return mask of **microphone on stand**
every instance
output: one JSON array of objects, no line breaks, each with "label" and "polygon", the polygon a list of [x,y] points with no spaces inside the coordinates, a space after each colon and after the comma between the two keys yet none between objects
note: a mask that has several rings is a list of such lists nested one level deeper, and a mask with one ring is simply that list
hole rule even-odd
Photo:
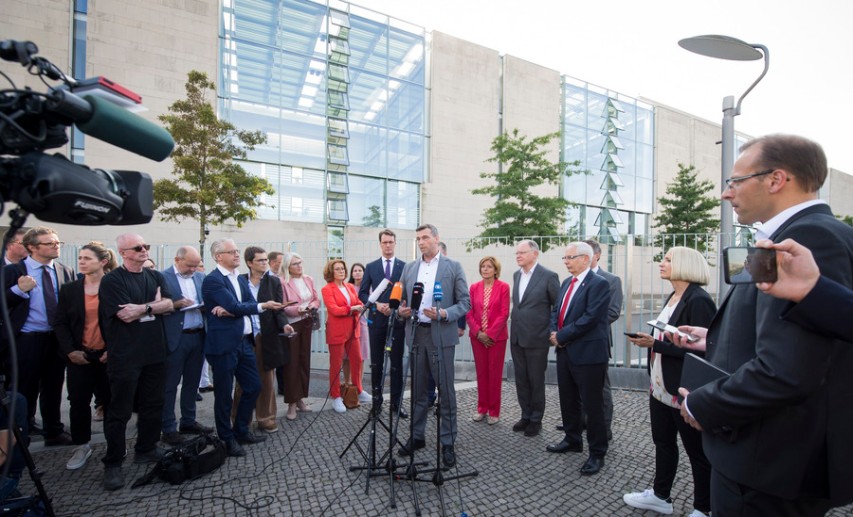
[{"label": "microphone on stand", "polygon": [[389,305],[392,310],[395,311],[399,308],[402,299],[403,287],[401,282],[396,282],[393,286],[390,296]]},{"label": "microphone on stand", "polygon": [[412,318],[416,320],[418,316],[418,312],[422,303],[423,299],[424,291],[424,286],[422,282],[417,282],[413,285],[412,294],[411,304],[410,306],[412,310]]},{"label": "microphone on stand", "polygon": [[383,279],[369,296],[367,303],[363,307],[361,312],[362,314],[371,309],[375,308],[375,305],[379,298],[384,294],[387,289],[391,284],[390,280],[386,279]]}]

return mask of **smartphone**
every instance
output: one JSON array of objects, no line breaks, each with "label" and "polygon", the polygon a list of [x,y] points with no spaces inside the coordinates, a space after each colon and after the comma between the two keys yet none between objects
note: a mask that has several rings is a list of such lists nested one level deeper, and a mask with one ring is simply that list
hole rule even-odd
[{"label": "smartphone", "polygon": [[294,305],[299,303],[300,302],[295,300],[293,301],[289,301],[284,303],[284,306],[287,307]]},{"label": "smartphone", "polygon": [[638,338],[640,337],[639,334],[635,333],[627,332],[623,332],[624,335],[629,337],[632,338]]},{"label": "smartphone", "polygon": [[759,282],[775,282],[777,278],[776,250],[771,249],[748,247],[729,247],[724,250],[723,255],[725,282],[729,284],[747,284]]},{"label": "smartphone", "polygon": [[284,337],[291,338],[297,335],[299,333],[295,331],[294,332],[288,333],[284,333],[282,332],[277,334],[281,337]]},{"label": "smartphone", "polygon": [[700,339],[698,337],[681,331],[676,327],[656,320],[649,320],[647,324],[663,332],[668,332],[679,335],[684,338],[686,338],[689,343],[697,342]]}]

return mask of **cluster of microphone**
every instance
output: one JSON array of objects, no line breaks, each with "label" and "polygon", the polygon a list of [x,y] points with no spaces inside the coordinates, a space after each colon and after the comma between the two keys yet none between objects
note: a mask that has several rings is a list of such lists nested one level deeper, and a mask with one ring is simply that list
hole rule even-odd
[{"label": "cluster of microphone", "polygon": [[[390,286],[391,290],[389,304],[392,311],[397,311],[401,305],[403,292],[403,286],[401,282],[392,283],[387,278],[382,280],[375,290],[371,293],[365,306],[363,312],[375,307],[376,302],[387,290]],[[413,311],[413,318],[416,317],[417,312],[422,304],[424,293],[424,286],[423,282],[415,282],[412,289],[411,301],[409,305]],[[443,294],[441,282],[436,281],[433,290],[433,302],[437,303],[441,302],[443,298]]]}]

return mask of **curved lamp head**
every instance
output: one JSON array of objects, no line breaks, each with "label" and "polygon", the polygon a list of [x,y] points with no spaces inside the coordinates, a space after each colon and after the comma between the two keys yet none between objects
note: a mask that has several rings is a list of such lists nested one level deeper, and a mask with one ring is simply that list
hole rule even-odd
[{"label": "curved lamp head", "polygon": [[761,59],[764,55],[753,45],[736,38],[720,35],[703,35],[683,39],[678,42],[679,46],[691,52],[706,56],[728,60],[748,61]]}]

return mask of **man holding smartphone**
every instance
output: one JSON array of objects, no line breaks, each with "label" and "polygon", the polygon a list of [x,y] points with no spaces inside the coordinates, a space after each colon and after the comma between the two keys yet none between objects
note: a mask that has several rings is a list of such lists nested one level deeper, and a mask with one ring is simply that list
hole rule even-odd
[{"label": "man holding smartphone", "polygon": [[[853,433],[853,387],[848,378],[853,368],[853,346],[779,318],[788,302],[761,293],[753,283],[733,286],[707,330],[705,343],[709,362],[732,374],[690,392],[679,390],[685,399],[681,412],[687,422],[703,431],[703,447],[712,465],[712,504],[715,515],[822,515],[831,507],[853,502],[853,445],[849,438]],[[828,171],[825,155],[819,144],[798,136],[770,135],[745,143],[721,198],[731,202],[741,224],[763,223],[757,237],[777,241],[793,237],[813,252],[816,263],[827,276],[846,287],[853,287],[853,229],[836,219],[828,205],[817,197]],[[702,337],[705,329],[681,328]]]}]

